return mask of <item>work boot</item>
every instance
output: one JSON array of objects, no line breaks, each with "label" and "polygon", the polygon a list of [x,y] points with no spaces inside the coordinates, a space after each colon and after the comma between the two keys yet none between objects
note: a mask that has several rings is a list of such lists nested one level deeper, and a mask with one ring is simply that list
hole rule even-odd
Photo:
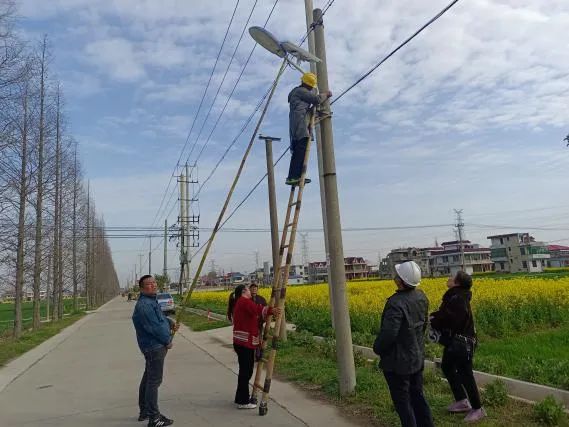
[{"label": "work boot", "polygon": [[472,410],[472,408],[468,400],[469,399],[462,399],[464,400],[457,401],[453,403],[447,407],[447,411],[451,413],[457,413],[468,412]]},{"label": "work boot", "polygon": [[484,409],[482,408],[478,408],[480,409],[472,409],[464,419],[465,423],[474,423],[479,421],[486,417],[487,415]]},{"label": "work boot", "polygon": [[150,420],[147,427],[160,427],[169,426],[173,424],[175,422],[171,419],[169,419],[163,415],[159,415],[158,417],[153,420]]},{"label": "work boot", "polygon": [[[285,182],[286,185],[297,186],[299,185],[300,181],[300,179],[298,178],[287,178],[287,180]],[[305,184],[309,184],[311,181],[311,179],[307,178],[305,178]]]}]

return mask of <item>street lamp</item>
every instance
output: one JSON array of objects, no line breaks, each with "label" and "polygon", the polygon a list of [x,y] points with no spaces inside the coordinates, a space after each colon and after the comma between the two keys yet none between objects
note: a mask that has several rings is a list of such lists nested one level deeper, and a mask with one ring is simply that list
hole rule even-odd
[{"label": "street lamp", "polygon": [[296,58],[298,64],[302,61],[312,63],[318,63],[322,61],[319,58],[303,49],[299,46],[289,41],[280,41],[270,32],[262,27],[254,26],[249,28],[249,32],[252,38],[260,45],[270,52],[277,56],[286,60],[288,64],[292,66],[300,72],[303,73],[305,72],[301,67],[293,62],[288,57],[290,56]]}]

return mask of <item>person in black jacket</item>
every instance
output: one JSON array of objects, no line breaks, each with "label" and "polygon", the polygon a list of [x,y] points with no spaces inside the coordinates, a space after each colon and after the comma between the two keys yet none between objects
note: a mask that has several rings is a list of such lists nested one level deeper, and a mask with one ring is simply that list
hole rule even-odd
[{"label": "person in black jacket", "polygon": [[441,367],[451,388],[455,401],[448,407],[448,411],[452,413],[469,412],[464,421],[469,422],[476,422],[487,416],[481,405],[480,397],[473,373],[473,357],[476,344],[476,336],[473,316],[470,304],[472,293],[470,289],[472,285],[472,278],[463,271],[458,271],[454,277],[450,277],[447,283],[448,291],[444,294],[442,303],[438,311],[431,314],[430,319],[431,328],[439,332],[441,337],[439,342],[444,345],[444,349]]},{"label": "person in black jacket", "polygon": [[433,421],[430,409],[423,392],[424,346],[424,337],[427,325],[428,307],[428,299],[422,291],[416,289],[421,279],[421,269],[413,260],[394,266],[397,274],[394,280],[398,289],[387,301],[382,314],[381,327],[373,346],[374,352],[380,356],[380,367],[383,371],[395,407],[403,427],[433,427]]}]

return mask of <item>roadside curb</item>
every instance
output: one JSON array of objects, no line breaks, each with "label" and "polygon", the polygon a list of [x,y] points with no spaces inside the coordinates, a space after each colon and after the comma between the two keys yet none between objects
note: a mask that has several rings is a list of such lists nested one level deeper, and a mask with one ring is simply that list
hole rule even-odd
[{"label": "roadside curb", "polygon": [[91,318],[90,314],[98,312],[115,299],[112,299],[94,311],[86,312],[86,315],[47,340],[6,364],[5,366],[0,368],[0,393],[10,384],[18,378],[66,340],[86,322]]}]

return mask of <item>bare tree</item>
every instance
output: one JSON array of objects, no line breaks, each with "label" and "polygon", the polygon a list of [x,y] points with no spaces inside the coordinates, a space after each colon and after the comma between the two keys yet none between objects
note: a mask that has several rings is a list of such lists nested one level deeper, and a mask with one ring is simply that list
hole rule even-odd
[{"label": "bare tree", "polygon": [[18,339],[22,332],[22,296],[24,280],[24,261],[25,229],[25,215],[28,192],[27,174],[28,160],[28,134],[29,112],[28,106],[29,94],[29,81],[26,79],[23,83],[22,94],[21,92],[22,108],[21,141],[21,163],[19,192],[17,250],[16,280],[15,293],[15,307],[13,336]]},{"label": "bare tree", "polygon": [[35,257],[33,289],[33,328],[38,329],[40,325],[40,298],[42,245],[42,220],[43,222],[42,211],[44,182],[44,163],[45,133],[45,110],[46,88],[47,58],[47,36],[44,36],[41,48],[40,73],[40,93],[39,132],[38,155],[37,186],[36,208],[35,241]]}]

